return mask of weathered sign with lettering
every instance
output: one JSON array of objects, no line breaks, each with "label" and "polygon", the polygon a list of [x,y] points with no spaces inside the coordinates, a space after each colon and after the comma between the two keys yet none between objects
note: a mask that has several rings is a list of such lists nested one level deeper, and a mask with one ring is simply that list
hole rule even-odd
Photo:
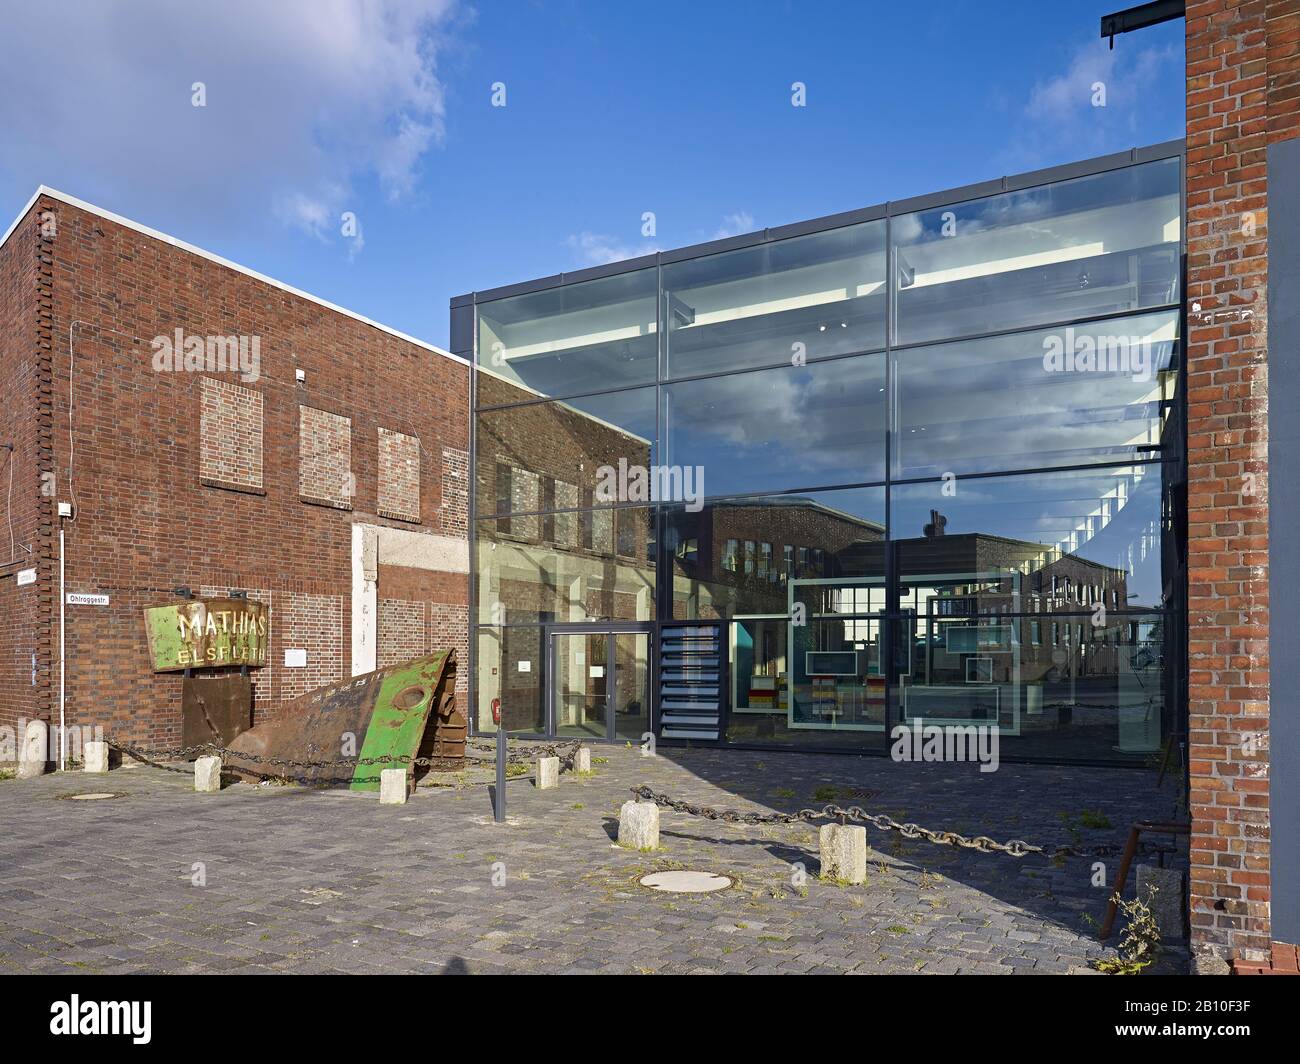
[{"label": "weathered sign with lettering", "polygon": [[144,610],[146,633],[154,672],[180,671],[193,668],[212,668],[226,666],[265,666],[267,659],[268,635],[268,614],[265,604],[241,599],[196,599]]}]

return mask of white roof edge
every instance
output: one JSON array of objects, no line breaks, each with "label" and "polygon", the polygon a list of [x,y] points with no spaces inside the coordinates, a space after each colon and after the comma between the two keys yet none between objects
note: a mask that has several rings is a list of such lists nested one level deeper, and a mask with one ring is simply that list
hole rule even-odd
[{"label": "white roof edge", "polygon": [[41,194],[48,191],[44,185],[38,187],[36,191],[21,210],[0,239],[0,249],[6,244],[9,238],[34,205]]},{"label": "white roof edge", "polygon": [[467,359],[290,285],[162,232],[45,185],[40,185],[0,239],[1,249],[39,198],[44,195],[200,257],[381,331],[389,335],[466,366],[471,365]]}]

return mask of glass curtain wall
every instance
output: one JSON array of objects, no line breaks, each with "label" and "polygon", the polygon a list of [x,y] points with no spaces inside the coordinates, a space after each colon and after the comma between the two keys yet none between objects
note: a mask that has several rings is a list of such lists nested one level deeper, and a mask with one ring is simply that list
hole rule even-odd
[{"label": "glass curtain wall", "polygon": [[476,726],[490,731],[495,699],[510,730],[545,730],[547,632],[559,624],[719,623],[726,649],[725,742],[883,750],[897,724],[981,724],[998,728],[1003,756],[1123,762],[1152,757],[1168,733],[1181,679],[1183,461],[1180,333],[1182,208],[1180,159],[1173,157],[975,199],[898,212],[835,228],[693,257],[477,304],[475,457]]}]

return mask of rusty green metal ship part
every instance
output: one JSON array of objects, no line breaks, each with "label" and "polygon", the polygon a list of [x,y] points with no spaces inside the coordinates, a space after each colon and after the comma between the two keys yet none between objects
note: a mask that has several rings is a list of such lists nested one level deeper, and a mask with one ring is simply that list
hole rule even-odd
[{"label": "rusty green metal ship part", "polygon": [[[227,749],[226,768],[250,779],[282,776],[320,783],[347,784],[355,791],[378,790],[378,775],[383,768],[400,766],[372,762],[377,758],[438,758],[453,768],[464,762],[466,719],[455,707],[455,651],[446,650],[362,675],[307,693],[279,707],[273,720],[258,725],[238,736]],[[279,766],[265,758],[291,762],[325,762],[311,767]]]}]

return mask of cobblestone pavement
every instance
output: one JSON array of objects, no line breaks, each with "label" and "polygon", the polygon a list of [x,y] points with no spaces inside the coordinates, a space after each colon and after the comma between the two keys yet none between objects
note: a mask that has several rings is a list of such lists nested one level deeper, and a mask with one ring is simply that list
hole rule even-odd
[{"label": "cobblestone pavement", "polygon": [[[510,824],[493,824],[487,786],[422,787],[405,806],[381,806],[375,796],[238,784],[217,795],[192,793],[189,777],[140,766],[97,777],[74,773],[0,782],[0,972],[849,973],[1067,973],[1104,954],[1094,938],[1107,890],[1092,886],[1092,863],[987,855],[905,840],[869,828],[869,881],[846,888],[817,880],[815,825],[745,828],[664,812],[661,851],[637,854],[614,846],[619,806],[639,782],[700,803],[787,811],[833,800],[934,827],[1048,844],[1120,842],[1133,819],[1169,817],[1175,808],[1173,784],[1157,792],[1154,771],[1009,765],[983,775],[971,764],[895,764],[883,758],[675,749],[649,759],[622,747],[596,747],[591,777],[562,776],[559,789],[538,792],[528,778],[507,784]],[[684,866],[735,876],[735,887],[706,897],[652,893],[633,882],[639,873]],[[76,793],[109,791],[123,797],[97,801],[59,800]],[[806,887],[792,885],[795,862],[809,869]],[[1161,967],[1181,971],[1184,954],[1175,951]],[[879,792],[866,800],[847,793],[856,787]]]}]

